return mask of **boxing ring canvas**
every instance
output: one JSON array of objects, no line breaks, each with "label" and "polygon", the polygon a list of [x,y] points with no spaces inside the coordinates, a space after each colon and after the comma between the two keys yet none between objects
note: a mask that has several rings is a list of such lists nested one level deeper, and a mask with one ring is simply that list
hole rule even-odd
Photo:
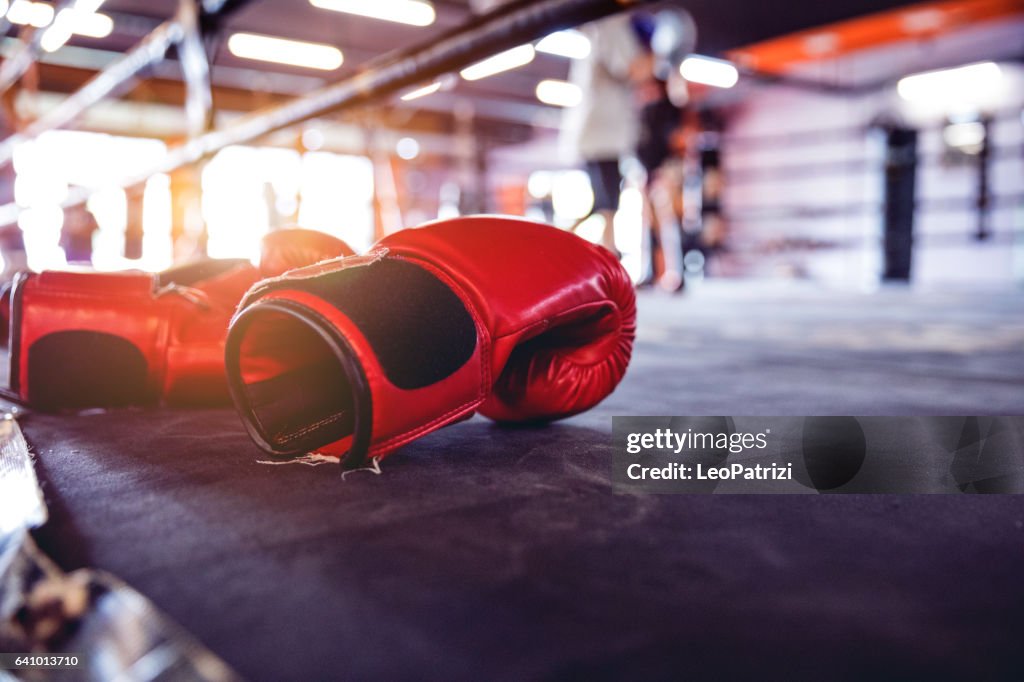
[{"label": "boxing ring canvas", "polygon": [[613,414],[1011,414],[1020,410],[1024,305],[1019,297],[932,296],[893,291],[870,296],[714,283],[684,299],[643,293],[635,359],[620,388],[593,411],[548,427],[503,428],[477,417],[414,442],[383,462],[381,475],[357,471],[340,480],[336,466],[266,465],[232,410],[135,409],[21,417],[51,517],[35,534],[38,544],[65,570],[88,566],[109,571],[138,590],[245,678],[253,679],[555,679],[784,677],[788,679],[1011,678],[1024,673],[1019,644],[1024,636],[1024,504],[1018,496],[614,495],[608,478]]}]

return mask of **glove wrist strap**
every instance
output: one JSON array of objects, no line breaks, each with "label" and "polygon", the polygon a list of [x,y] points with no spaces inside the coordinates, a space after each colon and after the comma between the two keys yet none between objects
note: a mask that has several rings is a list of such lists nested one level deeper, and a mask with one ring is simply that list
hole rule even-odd
[{"label": "glove wrist strap", "polygon": [[[341,462],[345,470],[366,467],[372,436],[372,403],[370,390],[362,366],[347,339],[316,311],[294,301],[278,299],[264,299],[254,303],[239,313],[234,320],[225,351],[229,389],[245,427],[255,442],[267,452],[284,457],[301,456],[317,450],[324,444],[350,439],[350,445]],[[248,327],[269,315],[286,316],[317,335],[319,342],[328,349],[345,380],[342,389],[350,394],[345,396],[343,408],[288,434],[274,433],[281,430],[269,424],[256,407],[261,398],[255,394],[253,384],[244,380],[241,345]],[[303,393],[285,390],[285,398]],[[273,386],[259,389],[264,392],[276,390]],[[328,382],[337,377],[325,376]]]}]

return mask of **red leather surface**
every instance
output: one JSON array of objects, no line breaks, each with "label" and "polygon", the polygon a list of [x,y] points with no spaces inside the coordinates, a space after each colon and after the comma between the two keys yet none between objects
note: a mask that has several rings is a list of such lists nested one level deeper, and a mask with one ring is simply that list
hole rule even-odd
[{"label": "red leather surface", "polygon": [[178,298],[168,310],[171,317],[166,353],[166,364],[162,392],[168,402],[175,404],[222,404],[228,401],[227,385],[223,369],[224,344],[229,323],[235,307],[246,291],[260,279],[258,269],[248,265],[241,265],[218,276],[197,284],[193,289],[202,296],[200,305],[183,297],[167,294],[163,298]]},{"label": "red leather surface", "polygon": [[260,270],[263,277],[274,277],[294,268],[307,266],[324,260],[355,255],[349,244],[337,238],[318,231],[302,229],[287,229],[269,233],[262,238],[261,245]]},{"label": "red leather surface", "polygon": [[[134,272],[112,273],[45,272],[27,277],[20,299],[18,347],[12,351],[18,365],[19,384],[11,387],[25,400],[31,402],[32,396],[27,394],[29,350],[36,341],[51,333],[70,330],[88,330],[119,336],[129,341],[140,350],[150,369],[148,384],[153,394],[158,395],[162,387],[164,352],[170,318],[170,302],[156,301],[152,294],[152,275]],[[76,359],[68,356],[69,364]]]},{"label": "red leather surface", "polygon": [[262,278],[276,276],[294,268],[303,267],[324,260],[353,254],[352,250],[344,241],[321,232],[303,229],[287,229],[269,233],[262,238],[259,269],[242,266],[199,284],[195,287],[209,297],[210,308],[206,310],[180,310],[167,348],[167,368],[164,385],[164,394],[170,402],[194,404],[229,401],[223,366],[224,345],[230,320],[235,308],[248,289]]},{"label": "red leather surface", "polygon": [[27,386],[28,350],[33,343],[50,333],[72,330],[103,332],[123,338],[137,347],[147,361],[152,396],[161,397],[172,403],[189,404],[227,403],[228,395],[223,367],[224,347],[228,325],[235,308],[247,290],[262,278],[323,260],[353,253],[349,246],[337,238],[313,231],[296,229],[273,232],[263,239],[260,269],[244,264],[187,288],[157,290],[153,276],[137,272],[100,273],[47,271],[28,277],[20,302],[20,341],[11,359],[17,357],[19,385],[10,387],[31,404],[31,397],[21,388]]},{"label": "red leather surface", "polygon": [[[406,259],[432,272],[462,299],[477,326],[478,344],[472,359],[450,376],[425,388],[402,391],[389,382],[361,331],[333,306],[310,294],[290,289],[272,290],[266,297],[292,300],[318,312],[350,341],[369,382],[373,406],[372,456],[382,456],[423,434],[469,415],[476,409],[497,420],[512,421],[561,418],[590,408],[609,394],[622,378],[628,365],[635,333],[635,295],[627,274],[611,253],[557,228],[517,219],[480,216],[438,222],[392,235],[377,244],[375,257]],[[365,258],[340,260],[295,274],[310,278],[339,268],[362,266]],[[263,379],[274,367],[263,362],[247,380]],[[322,451],[341,455],[348,440],[324,446]],[[260,291],[253,291],[247,304],[262,297]]]},{"label": "red leather surface", "polygon": [[606,397],[623,377],[630,358],[635,331],[635,294],[627,273],[611,253],[572,234],[546,225],[513,218],[476,216],[436,222],[394,234],[381,242],[392,254],[432,264],[454,278],[485,321],[494,343],[490,364],[495,379],[494,390],[480,411],[487,416],[504,421],[562,418],[589,409]]},{"label": "red leather surface", "polygon": [[[482,349],[486,349],[485,344],[478,344],[476,352],[460,369],[443,381],[423,388],[408,390],[398,388],[388,381],[368,342],[358,328],[338,309],[309,293],[290,290],[274,292],[265,298],[289,300],[299,303],[321,315],[347,339],[358,359],[370,388],[372,408],[372,443],[368,454],[372,457],[383,457],[412,440],[460,419],[474,410],[485,397],[489,386],[482,365]],[[328,444],[321,450],[326,454],[342,454],[347,448],[339,452],[339,444]],[[486,334],[478,320],[478,329],[482,334]],[[257,377],[245,377],[251,381]]]},{"label": "red leather surface", "polygon": [[45,289],[49,288],[82,294],[96,294],[108,297],[114,291],[118,297],[148,298],[152,290],[151,276],[134,271],[116,272],[68,271],[42,271],[35,278],[38,286]]},{"label": "red leather surface", "polygon": [[11,310],[10,308],[11,302],[12,282],[5,282],[0,289],[0,346],[6,347],[9,341],[10,321]]}]

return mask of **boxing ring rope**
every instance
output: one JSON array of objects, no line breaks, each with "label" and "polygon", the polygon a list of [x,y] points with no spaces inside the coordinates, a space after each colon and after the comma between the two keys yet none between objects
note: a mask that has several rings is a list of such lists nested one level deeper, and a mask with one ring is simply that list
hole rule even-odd
[{"label": "boxing ring rope", "polygon": [[[397,50],[370,61],[349,77],[289,101],[245,115],[223,129],[208,131],[170,149],[159,164],[121,183],[122,187],[134,186],[157,174],[166,173],[197,162],[229,146],[247,143],[313,118],[375,101],[464,67],[518,45],[538,39],[552,32],[581,24],[649,3],[654,0],[517,0],[410,48]],[[115,89],[150,65],[163,59],[168,49],[183,40],[186,34],[180,16],[163,23],[133,49],[103,70],[55,109],[31,124],[24,134],[0,142],[0,164],[10,160],[14,144],[47,131],[67,125],[89,107],[111,94]],[[78,187],[71,190],[61,205],[66,208],[84,203],[93,190]],[[20,211],[15,203],[0,207],[0,224],[13,223]]]},{"label": "boxing ring rope", "polygon": [[[205,13],[201,19],[199,8],[192,0],[180,0],[176,16],[161,24],[134,47],[103,69],[58,105],[29,124],[25,130],[14,134],[0,142],[0,165],[12,162],[14,146],[50,130],[66,127],[89,108],[111,95],[146,68],[164,59],[171,47],[178,46],[184,80],[186,85],[186,110],[190,131],[197,131],[198,122],[207,117],[210,108],[209,79],[209,66],[201,46],[200,24],[203,19],[227,15],[243,6],[244,2],[225,3],[216,10],[217,14]],[[38,55],[40,34],[46,29],[37,29],[31,38],[19,51],[0,66],[0,93],[10,87],[29,67]]]},{"label": "boxing ring rope", "polygon": [[38,136],[44,132],[66,126],[79,116],[87,109],[105,98],[145,68],[162,59],[171,46],[180,42],[183,34],[181,24],[173,20],[162,24],[145,38],[135,47],[96,75],[58,105],[29,124],[23,131],[13,134],[0,143],[0,165],[12,161],[14,147],[20,143]]}]

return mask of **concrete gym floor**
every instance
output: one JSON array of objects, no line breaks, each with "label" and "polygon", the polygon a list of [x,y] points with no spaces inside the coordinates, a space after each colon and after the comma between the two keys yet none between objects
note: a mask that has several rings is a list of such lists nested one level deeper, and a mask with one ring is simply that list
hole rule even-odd
[{"label": "concrete gym floor", "polygon": [[1020,414],[1024,405],[1024,297],[1019,294],[921,294],[893,288],[871,294],[833,293],[797,286],[710,282],[680,298],[649,291],[641,295],[639,336],[629,374],[616,393],[594,411],[549,427],[499,428],[478,417],[413,443],[383,463],[383,475],[354,474],[342,483],[334,466],[265,465],[231,410],[127,410],[72,416],[29,414],[21,418],[50,507],[51,521],[35,534],[41,546],[66,569],[90,566],[110,571],[137,588],[248,679],[667,679],[747,676],[762,679],[1022,679],[1024,666],[1024,498],[1013,496],[761,496],[613,495],[609,482],[611,415]]}]

